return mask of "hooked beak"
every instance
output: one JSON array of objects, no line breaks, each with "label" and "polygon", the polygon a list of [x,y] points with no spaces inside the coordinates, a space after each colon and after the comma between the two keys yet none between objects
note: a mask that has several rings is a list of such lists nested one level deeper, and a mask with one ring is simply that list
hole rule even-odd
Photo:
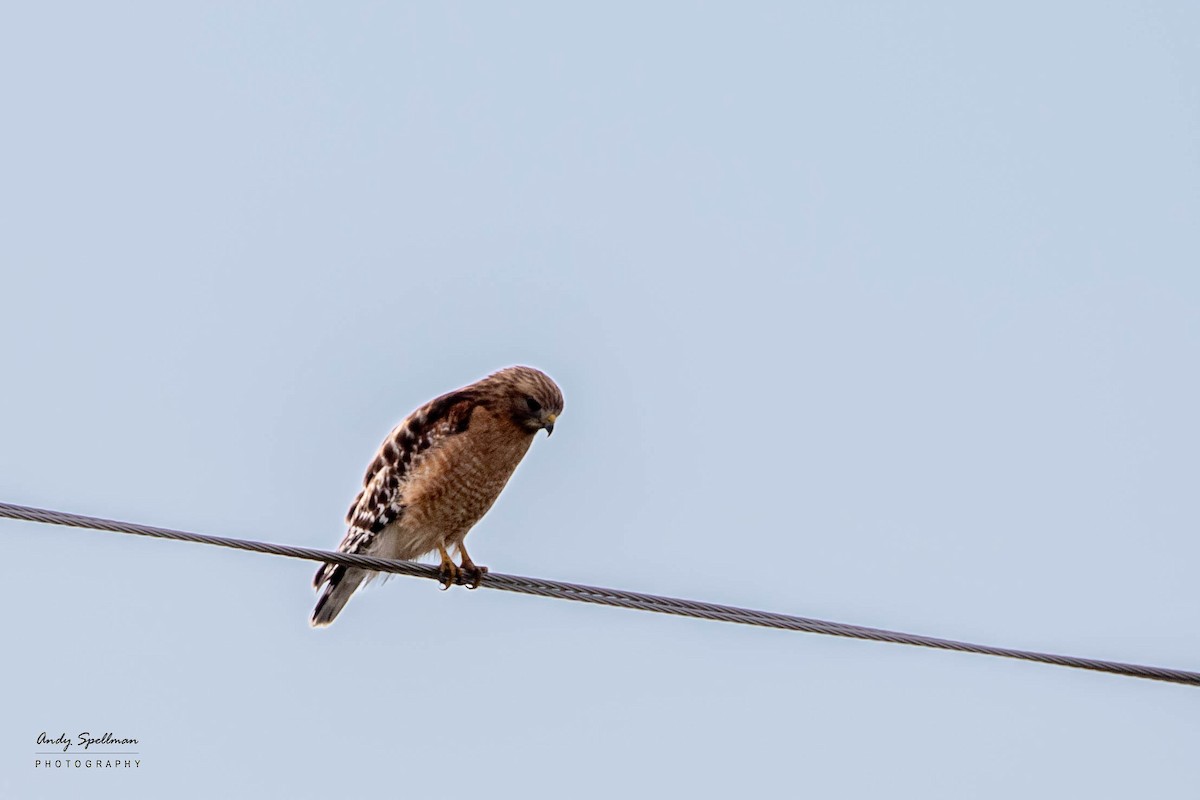
[{"label": "hooked beak", "polygon": [[557,415],[551,414],[546,417],[545,425],[543,426],[547,433],[548,438],[551,434],[552,435]]}]

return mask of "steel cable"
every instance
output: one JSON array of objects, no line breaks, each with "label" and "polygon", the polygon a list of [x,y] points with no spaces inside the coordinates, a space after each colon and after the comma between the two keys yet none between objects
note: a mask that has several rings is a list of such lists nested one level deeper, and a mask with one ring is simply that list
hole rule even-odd
[{"label": "steel cable", "polygon": [[[696,618],[868,640],[1003,657],[1155,680],[1200,686],[1200,673],[1189,671],[983,645],[697,601],[513,575],[488,573],[479,584],[483,588]],[[48,524],[123,533],[230,548],[437,580],[438,569],[429,565],[287,545],[193,533],[4,503],[0,503],[0,517]]]}]

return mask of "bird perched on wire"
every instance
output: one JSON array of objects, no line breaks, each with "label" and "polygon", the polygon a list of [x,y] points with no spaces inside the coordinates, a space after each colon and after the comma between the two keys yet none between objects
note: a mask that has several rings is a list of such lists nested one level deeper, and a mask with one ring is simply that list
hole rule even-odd
[{"label": "bird perched on wire", "polygon": [[[474,383],[441,396],[414,411],[387,436],[365,474],[363,486],[346,515],[349,528],[338,549],[343,552],[410,561],[437,550],[441,559],[439,574],[443,589],[457,583],[476,588],[488,568],[475,565],[464,547],[464,537],[493,504],[540,430],[550,435],[564,404],[560,389],[545,373],[531,367],[511,366]],[[367,570],[324,563],[313,580],[320,593],[310,621],[315,628],[330,625],[360,585],[378,575]],[[449,553],[453,548],[462,559],[457,565]]]}]

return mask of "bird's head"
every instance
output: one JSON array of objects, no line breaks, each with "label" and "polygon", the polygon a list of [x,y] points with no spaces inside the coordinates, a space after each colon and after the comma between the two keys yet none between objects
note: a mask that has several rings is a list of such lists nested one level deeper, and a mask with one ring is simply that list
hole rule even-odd
[{"label": "bird's head", "polygon": [[544,428],[549,436],[553,431],[555,422],[563,408],[563,396],[558,386],[544,373],[531,367],[515,366],[499,371],[490,377],[500,390],[515,423],[532,434]]}]

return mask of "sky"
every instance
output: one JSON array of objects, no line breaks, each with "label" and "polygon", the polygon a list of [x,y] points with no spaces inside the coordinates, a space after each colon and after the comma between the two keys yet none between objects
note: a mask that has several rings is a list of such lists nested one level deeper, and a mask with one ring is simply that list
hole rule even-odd
[{"label": "sky", "polygon": [[[1199,670],[1200,459],[1200,11],[1188,3],[337,3],[71,3],[8,3],[0,14],[0,360],[0,501],[216,534],[332,549],[366,466],[391,427],[422,402],[509,364],[533,364],[556,378],[567,402],[552,439],[539,437],[497,504],[469,536],[472,557],[492,570],[711,601],[983,643]],[[1199,782],[1200,690],[1000,659],[691,620],[397,578],[359,593],[330,629],[310,629],[312,563],[228,550],[3,520],[5,645],[0,665],[0,798],[155,798],[485,795],[498,798],[801,795],[853,797],[1182,796]],[[137,738],[140,766],[126,769],[34,768],[39,733]]]}]

